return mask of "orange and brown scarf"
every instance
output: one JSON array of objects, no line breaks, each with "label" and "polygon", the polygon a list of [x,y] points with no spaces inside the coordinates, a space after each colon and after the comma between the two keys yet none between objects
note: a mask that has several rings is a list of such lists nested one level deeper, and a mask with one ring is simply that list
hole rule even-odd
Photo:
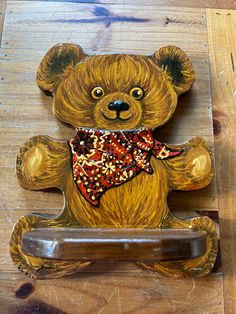
[{"label": "orange and brown scarf", "polygon": [[68,142],[71,150],[73,175],[76,184],[79,190],[86,200],[93,205],[98,207],[101,195],[108,189],[122,184],[132,179],[142,171],[152,174],[153,170],[150,164],[150,158],[153,156],[158,159],[167,159],[179,155],[183,151],[175,151],[163,144],[153,138],[153,134],[149,129],[143,128],[127,131],[118,131],[96,130],[83,128],[79,128],[75,137]]}]

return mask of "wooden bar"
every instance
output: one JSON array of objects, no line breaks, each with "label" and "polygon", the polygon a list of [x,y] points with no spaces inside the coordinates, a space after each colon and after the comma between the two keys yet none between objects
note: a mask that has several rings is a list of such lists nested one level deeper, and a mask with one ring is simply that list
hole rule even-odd
[{"label": "wooden bar", "polygon": [[206,234],[185,229],[91,229],[90,228],[72,229],[61,228],[54,229],[40,228],[24,233],[22,241],[22,251],[28,255],[42,258],[69,261],[77,260],[96,261],[106,260],[121,261],[145,261],[174,260],[199,257],[206,252]]}]

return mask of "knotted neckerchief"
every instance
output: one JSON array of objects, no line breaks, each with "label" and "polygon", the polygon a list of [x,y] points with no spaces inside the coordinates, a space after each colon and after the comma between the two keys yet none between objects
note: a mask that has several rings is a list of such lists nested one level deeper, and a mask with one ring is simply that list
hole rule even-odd
[{"label": "knotted neckerchief", "polygon": [[140,173],[142,170],[148,173],[152,174],[153,170],[150,164],[150,159],[152,155],[159,159],[165,159],[179,155],[183,151],[174,151],[170,148],[154,139],[152,133],[149,129],[143,128],[127,131],[113,131],[78,128],[76,136],[68,142],[71,150],[73,175],[77,187],[86,200],[94,206],[98,207],[101,196],[107,189],[120,185],[130,180]]}]

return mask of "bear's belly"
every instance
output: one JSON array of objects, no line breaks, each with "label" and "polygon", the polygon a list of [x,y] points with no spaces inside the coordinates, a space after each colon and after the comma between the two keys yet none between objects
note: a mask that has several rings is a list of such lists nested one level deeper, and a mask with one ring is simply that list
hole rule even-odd
[{"label": "bear's belly", "polygon": [[100,200],[100,205],[98,208],[93,206],[88,202],[84,198],[77,188],[71,173],[67,178],[66,187],[64,191],[66,200],[66,206],[69,211],[79,223],[82,227],[99,227],[103,228],[118,227],[124,227],[128,228],[137,227],[159,227],[167,211],[167,203],[166,201],[169,190],[166,169],[163,164],[163,162],[152,158],[151,163],[154,172],[153,174],[149,174],[143,171],[130,181],[119,186],[113,187],[106,191],[102,196]]}]

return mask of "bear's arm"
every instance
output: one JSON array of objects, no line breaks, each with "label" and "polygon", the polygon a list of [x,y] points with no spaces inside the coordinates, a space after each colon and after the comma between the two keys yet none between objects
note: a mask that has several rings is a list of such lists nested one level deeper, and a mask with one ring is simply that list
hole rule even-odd
[{"label": "bear's arm", "polygon": [[167,145],[174,150],[180,149],[184,150],[180,155],[173,158],[167,159],[163,161],[167,170],[169,178],[170,187],[175,190],[195,190],[200,189],[208,185],[211,181],[213,176],[212,161],[211,154],[210,150],[208,146],[202,138],[197,137],[184,144],[180,145]]},{"label": "bear's arm", "polygon": [[57,141],[47,136],[35,136],[28,140],[21,148],[17,156],[16,172],[20,185],[26,189],[33,190],[39,190],[54,187],[59,187],[64,183],[64,179],[66,174],[70,168],[69,161],[70,163],[70,155],[68,143],[64,141]]}]

